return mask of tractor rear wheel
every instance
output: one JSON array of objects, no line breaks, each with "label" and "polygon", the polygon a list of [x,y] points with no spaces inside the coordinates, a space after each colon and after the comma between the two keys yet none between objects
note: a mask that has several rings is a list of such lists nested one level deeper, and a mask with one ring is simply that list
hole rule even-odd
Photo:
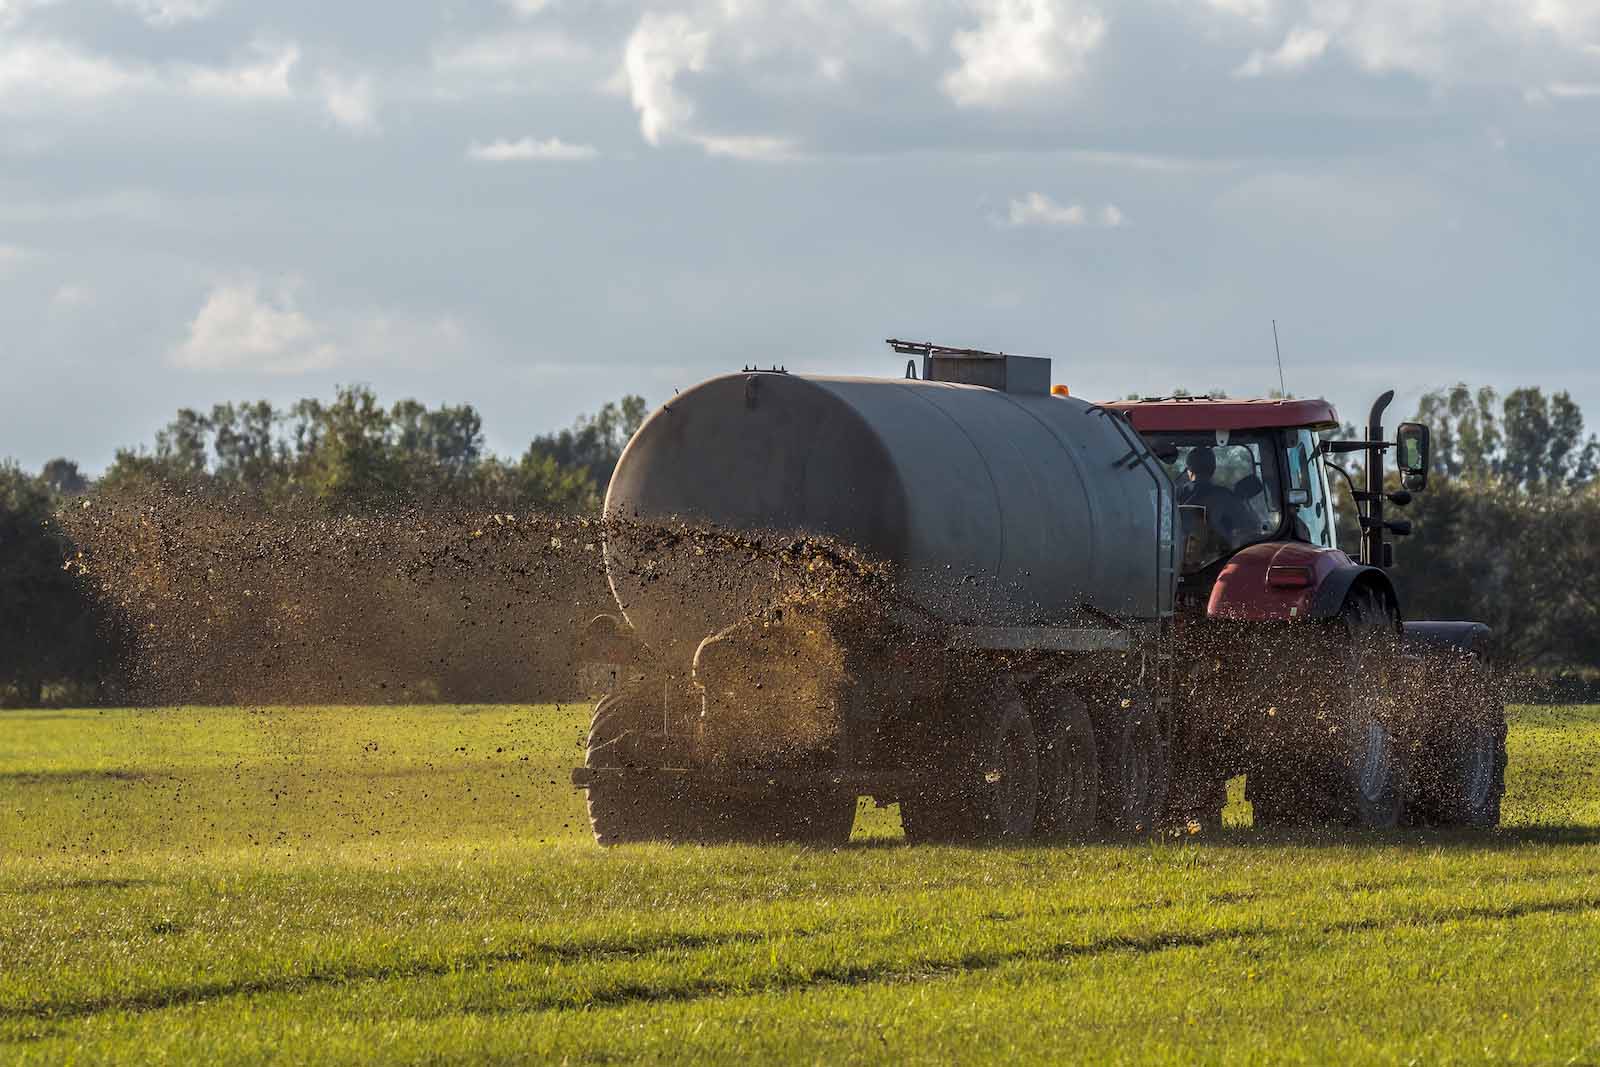
[{"label": "tractor rear wheel", "polygon": [[909,841],[920,843],[948,843],[968,841],[1021,841],[1033,835],[1038,812],[1040,783],[1040,750],[1033,719],[1026,703],[1013,690],[1005,689],[998,700],[988,708],[970,735],[972,742],[949,760],[932,759],[921,771],[922,781],[901,800],[902,825]]},{"label": "tractor rear wheel", "polygon": [[1104,711],[1097,722],[1096,738],[1099,752],[1100,822],[1113,833],[1127,834],[1152,832],[1164,812],[1168,790],[1169,760],[1154,711],[1147,697],[1136,692],[1117,706]]},{"label": "tractor rear wheel", "polygon": [[1334,659],[1341,669],[1335,685],[1332,764],[1328,778],[1330,808],[1325,814],[1347,825],[1371,829],[1397,828],[1404,816],[1407,788],[1407,769],[1402,751],[1391,730],[1398,697],[1398,617],[1388,599],[1372,588],[1362,587],[1351,592],[1340,615],[1335,636],[1345,654]]},{"label": "tractor rear wheel", "polygon": [[587,789],[587,809],[596,841],[604,846],[647,841],[673,841],[685,839],[691,830],[691,801],[684,784],[645,774],[662,766],[660,741],[648,733],[650,701],[634,691],[603,697],[594,709],[586,750],[586,767],[596,773]]},{"label": "tractor rear wheel", "polygon": [[1079,839],[1092,833],[1095,827],[1099,800],[1099,761],[1092,722],[1085,703],[1071,692],[1053,688],[1034,701],[1035,723],[1041,734],[1039,749],[1039,797],[1035,828],[1037,835],[1061,839]]}]

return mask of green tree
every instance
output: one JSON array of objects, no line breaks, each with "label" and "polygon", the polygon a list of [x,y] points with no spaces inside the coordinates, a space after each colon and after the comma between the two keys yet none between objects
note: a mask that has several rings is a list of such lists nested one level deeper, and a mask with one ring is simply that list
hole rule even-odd
[{"label": "green tree", "polygon": [[642,424],[648,413],[648,407],[642,396],[628,395],[617,402],[608,402],[593,416],[579,416],[572,428],[534,438],[524,458],[524,462],[546,456],[564,468],[579,467],[585,470],[596,486],[606,487],[627,442]]},{"label": "green tree", "polygon": [[0,463],[0,689],[9,693],[11,700],[32,706],[40,703],[46,684],[60,682],[93,683],[115,647],[108,642],[108,621],[67,565],[74,551],[51,517],[64,500],[44,479],[30,476],[11,462]]}]

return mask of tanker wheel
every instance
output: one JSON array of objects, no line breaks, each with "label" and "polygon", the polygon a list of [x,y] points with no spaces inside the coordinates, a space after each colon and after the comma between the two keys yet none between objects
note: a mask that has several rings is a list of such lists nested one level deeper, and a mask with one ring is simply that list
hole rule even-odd
[{"label": "tanker wheel", "polygon": [[1143,694],[1136,694],[1103,714],[1097,732],[1101,800],[1099,814],[1100,822],[1114,834],[1147,833],[1155,829],[1165,807],[1168,789],[1169,762],[1154,711]]},{"label": "tanker wheel", "polygon": [[661,746],[647,731],[649,701],[633,692],[604,697],[595,707],[587,742],[586,767],[598,773],[587,788],[587,808],[595,841],[604,846],[649,841],[676,841],[688,838],[693,824],[690,798],[683,784],[644,775],[605,772],[648,771],[661,767]]},{"label": "tanker wheel", "polygon": [[998,702],[985,712],[974,733],[976,745],[958,752],[954,760],[935,759],[919,770],[922,781],[901,800],[902,823],[907,839],[917,843],[991,842],[1020,841],[1033,835],[1039,807],[1040,753],[1032,718],[1026,703],[1009,688]]},{"label": "tanker wheel", "polygon": [[1351,592],[1338,619],[1345,654],[1334,661],[1342,665],[1334,727],[1332,764],[1327,775],[1329,805],[1323,814],[1347,825],[1370,829],[1394,829],[1404,817],[1408,777],[1404,757],[1388,723],[1398,702],[1398,619],[1387,599],[1371,588],[1363,587]]},{"label": "tanker wheel", "polygon": [[699,834],[708,840],[764,844],[792,843],[826,847],[841,845],[849,841],[857,808],[857,797],[829,785],[784,790],[757,794],[742,793],[710,796],[705,807],[706,825]]},{"label": "tanker wheel", "polygon": [[1048,690],[1035,702],[1037,726],[1041,735],[1039,750],[1039,797],[1035,831],[1040,836],[1062,839],[1079,839],[1092,833],[1095,827],[1100,793],[1098,755],[1092,722],[1084,702],[1075,695],[1063,690]]}]

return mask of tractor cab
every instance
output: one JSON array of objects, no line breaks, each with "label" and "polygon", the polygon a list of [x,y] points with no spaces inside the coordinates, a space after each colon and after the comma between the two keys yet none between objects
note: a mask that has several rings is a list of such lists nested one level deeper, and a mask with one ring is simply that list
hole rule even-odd
[{"label": "tractor cab", "polygon": [[1321,455],[1321,433],[1340,426],[1335,409],[1325,400],[1238,400],[1203,397],[1169,397],[1105,404],[1127,416],[1175,481],[1184,537],[1183,573],[1198,578],[1239,550],[1259,543],[1291,541],[1331,550],[1338,549],[1333,504]]}]

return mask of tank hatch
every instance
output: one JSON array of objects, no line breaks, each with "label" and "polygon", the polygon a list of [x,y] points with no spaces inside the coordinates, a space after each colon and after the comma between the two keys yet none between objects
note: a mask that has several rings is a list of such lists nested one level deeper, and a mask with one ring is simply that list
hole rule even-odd
[{"label": "tank hatch", "polygon": [[1015,394],[1049,394],[1051,387],[1051,359],[1045,358],[949,347],[926,342],[888,339],[888,343],[897,354],[922,357],[922,378],[926,380],[975,385]]}]

